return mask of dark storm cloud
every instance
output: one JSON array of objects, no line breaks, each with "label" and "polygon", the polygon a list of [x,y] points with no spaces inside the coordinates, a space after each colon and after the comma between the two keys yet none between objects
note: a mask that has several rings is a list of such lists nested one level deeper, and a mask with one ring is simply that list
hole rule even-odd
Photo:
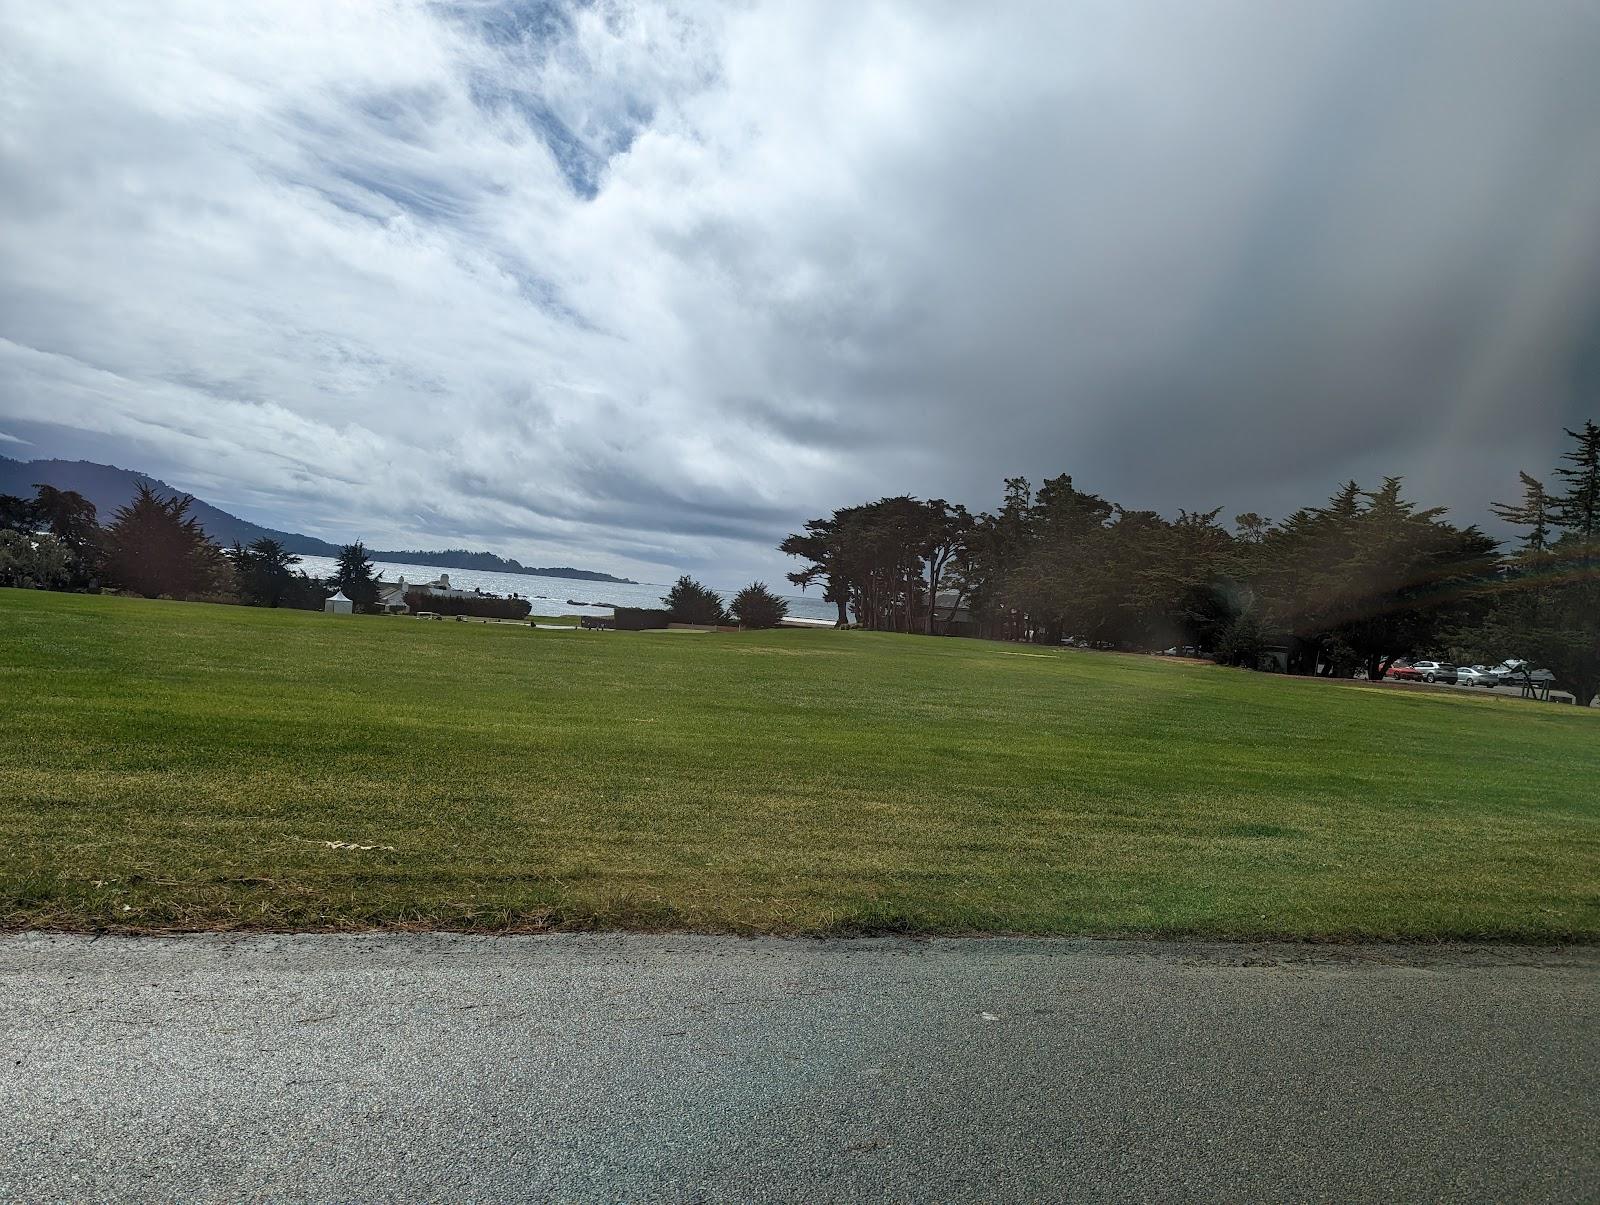
[{"label": "dark storm cloud", "polygon": [[983,6],[746,4],[727,8],[481,3],[360,10],[321,6],[125,11],[112,32],[96,6],[17,9],[0,40],[10,90],[1,197],[0,430],[40,454],[91,446],[268,521],[390,545],[481,544],[529,561],[586,563],[647,576],[692,567],[726,580],[782,572],[770,545],[811,514],[901,490],[993,505],[1003,476],[1062,473],[1129,506],[1286,510],[1324,497],[1341,479],[1407,473],[1415,494],[1473,517],[1551,459],[1561,430],[1600,410],[1600,13],[1580,4],[1412,3]]}]

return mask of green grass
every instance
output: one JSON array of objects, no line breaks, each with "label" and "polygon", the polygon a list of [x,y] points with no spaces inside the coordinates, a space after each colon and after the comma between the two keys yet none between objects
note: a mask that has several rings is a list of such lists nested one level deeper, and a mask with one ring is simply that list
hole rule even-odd
[{"label": "green grass", "polygon": [[574,614],[552,615],[530,614],[526,621],[540,624],[561,625],[572,627],[577,627],[579,623],[579,617]]},{"label": "green grass", "polygon": [[911,931],[1595,939],[1600,929],[1600,712],[1511,700],[1296,680],[1142,657],[821,630],[715,635],[554,632],[507,625],[433,623],[0,590],[0,925],[134,928],[435,926],[491,929],[610,926],[788,933]]}]

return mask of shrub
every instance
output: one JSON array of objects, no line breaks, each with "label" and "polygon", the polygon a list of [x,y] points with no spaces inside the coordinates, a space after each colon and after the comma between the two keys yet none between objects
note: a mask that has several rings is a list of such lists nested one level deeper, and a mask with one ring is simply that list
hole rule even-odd
[{"label": "shrub", "polygon": [[1216,662],[1223,665],[1240,666],[1253,669],[1257,667],[1265,646],[1261,625],[1253,614],[1242,614],[1225,623],[1218,633],[1212,655]]},{"label": "shrub", "polygon": [[723,606],[721,597],[709,588],[685,575],[681,577],[662,600],[670,614],[671,622],[708,625],[718,625],[727,623],[729,618]]},{"label": "shrub", "polygon": [[30,586],[35,585],[52,589],[60,588],[71,578],[72,560],[69,550],[55,537],[47,535],[32,536],[9,530],[0,530],[0,585]]},{"label": "shrub", "polygon": [[328,596],[333,593],[334,587],[317,577],[311,576],[302,571],[297,571],[289,578],[279,605],[286,608],[322,611]]},{"label": "shrub", "polygon": [[418,589],[406,591],[405,600],[413,612],[428,612],[447,615],[463,615],[481,618],[522,620],[531,612],[531,603],[527,600],[488,595],[462,597],[441,595]]},{"label": "shrub", "polygon": [[787,614],[787,603],[781,598],[771,593],[763,582],[754,582],[739,591],[735,596],[729,609],[742,627],[753,629],[765,629],[777,627]]}]

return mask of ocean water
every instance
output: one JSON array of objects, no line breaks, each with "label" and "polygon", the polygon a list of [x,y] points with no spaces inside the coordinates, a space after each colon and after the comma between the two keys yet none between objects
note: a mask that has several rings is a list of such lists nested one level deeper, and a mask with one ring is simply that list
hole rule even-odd
[{"label": "ocean water", "polygon": [[[502,595],[517,594],[532,601],[534,614],[605,614],[615,606],[657,608],[670,587],[652,583],[624,584],[521,574],[373,561],[376,570],[385,580],[394,581],[403,576],[408,583],[427,582],[447,573],[452,587]],[[820,593],[812,595],[785,596],[791,617],[832,621],[837,618],[835,606],[822,600]],[[332,574],[337,562],[329,557],[302,555],[297,568],[313,576],[326,577]],[[736,591],[714,586],[727,602]]]}]

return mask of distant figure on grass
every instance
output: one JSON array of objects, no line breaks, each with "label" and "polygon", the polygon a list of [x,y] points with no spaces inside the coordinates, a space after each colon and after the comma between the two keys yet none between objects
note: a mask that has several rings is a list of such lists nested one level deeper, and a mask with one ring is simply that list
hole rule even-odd
[{"label": "distant figure on grass", "polygon": [[725,625],[730,618],[725,610],[720,596],[709,588],[684,574],[661,600],[669,612],[671,622],[702,625]]},{"label": "distant figure on grass", "polygon": [[777,627],[787,615],[787,603],[781,598],[771,593],[764,583],[758,581],[750,584],[736,594],[729,608],[733,616],[742,627],[749,629],[768,629]]}]

